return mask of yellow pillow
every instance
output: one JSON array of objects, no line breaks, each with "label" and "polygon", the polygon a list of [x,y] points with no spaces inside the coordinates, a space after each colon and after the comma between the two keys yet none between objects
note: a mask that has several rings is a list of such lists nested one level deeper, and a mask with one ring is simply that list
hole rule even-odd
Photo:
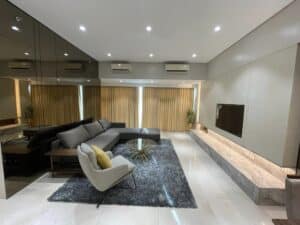
[{"label": "yellow pillow", "polygon": [[108,153],[106,153],[100,148],[94,145],[91,146],[94,151],[96,155],[97,162],[100,167],[100,168],[105,169],[110,168],[112,167],[112,163],[111,160],[107,154]]}]

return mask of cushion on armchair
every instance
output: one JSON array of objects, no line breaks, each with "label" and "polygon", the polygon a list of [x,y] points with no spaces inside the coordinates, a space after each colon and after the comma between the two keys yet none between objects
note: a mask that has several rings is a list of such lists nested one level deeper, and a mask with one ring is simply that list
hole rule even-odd
[{"label": "cushion on armchair", "polygon": [[97,162],[100,167],[100,168],[104,169],[111,168],[112,166],[112,162],[108,154],[106,153],[100,148],[94,145],[91,146],[94,151],[95,151]]}]

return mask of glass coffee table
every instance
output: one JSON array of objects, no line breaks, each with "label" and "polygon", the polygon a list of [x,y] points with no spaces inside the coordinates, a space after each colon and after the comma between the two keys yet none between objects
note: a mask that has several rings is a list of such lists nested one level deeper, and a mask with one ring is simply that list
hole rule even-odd
[{"label": "glass coffee table", "polygon": [[131,152],[131,158],[133,159],[148,160],[150,155],[150,152],[157,143],[154,141],[150,139],[138,138],[139,139],[134,139],[130,140],[126,143],[129,148]]}]

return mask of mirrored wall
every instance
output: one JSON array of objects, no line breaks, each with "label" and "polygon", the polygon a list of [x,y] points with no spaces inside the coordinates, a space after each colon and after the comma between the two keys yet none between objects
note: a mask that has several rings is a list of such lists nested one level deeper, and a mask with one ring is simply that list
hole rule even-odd
[{"label": "mirrored wall", "polygon": [[37,147],[30,144],[36,132],[55,126],[75,122],[89,117],[100,118],[100,82],[98,78],[98,62],[94,59],[21,10],[5,0],[0,0],[0,138],[2,150],[3,166],[5,177],[6,197],[10,196],[35,179],[42,173],[49,168],[49,160],[43,156],[48,149],[44,149],[37,154]]}]

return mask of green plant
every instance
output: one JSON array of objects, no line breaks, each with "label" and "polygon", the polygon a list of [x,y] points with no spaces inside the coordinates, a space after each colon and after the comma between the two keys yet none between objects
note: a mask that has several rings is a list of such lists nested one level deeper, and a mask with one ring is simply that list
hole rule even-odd
[{"label": "green plant", "polygon": [[190,109],[187,111],[186,117],[187,121],[187,123],[192,125],[195,124],[196,120],[196,112],[195,114],[194,110]]}]

